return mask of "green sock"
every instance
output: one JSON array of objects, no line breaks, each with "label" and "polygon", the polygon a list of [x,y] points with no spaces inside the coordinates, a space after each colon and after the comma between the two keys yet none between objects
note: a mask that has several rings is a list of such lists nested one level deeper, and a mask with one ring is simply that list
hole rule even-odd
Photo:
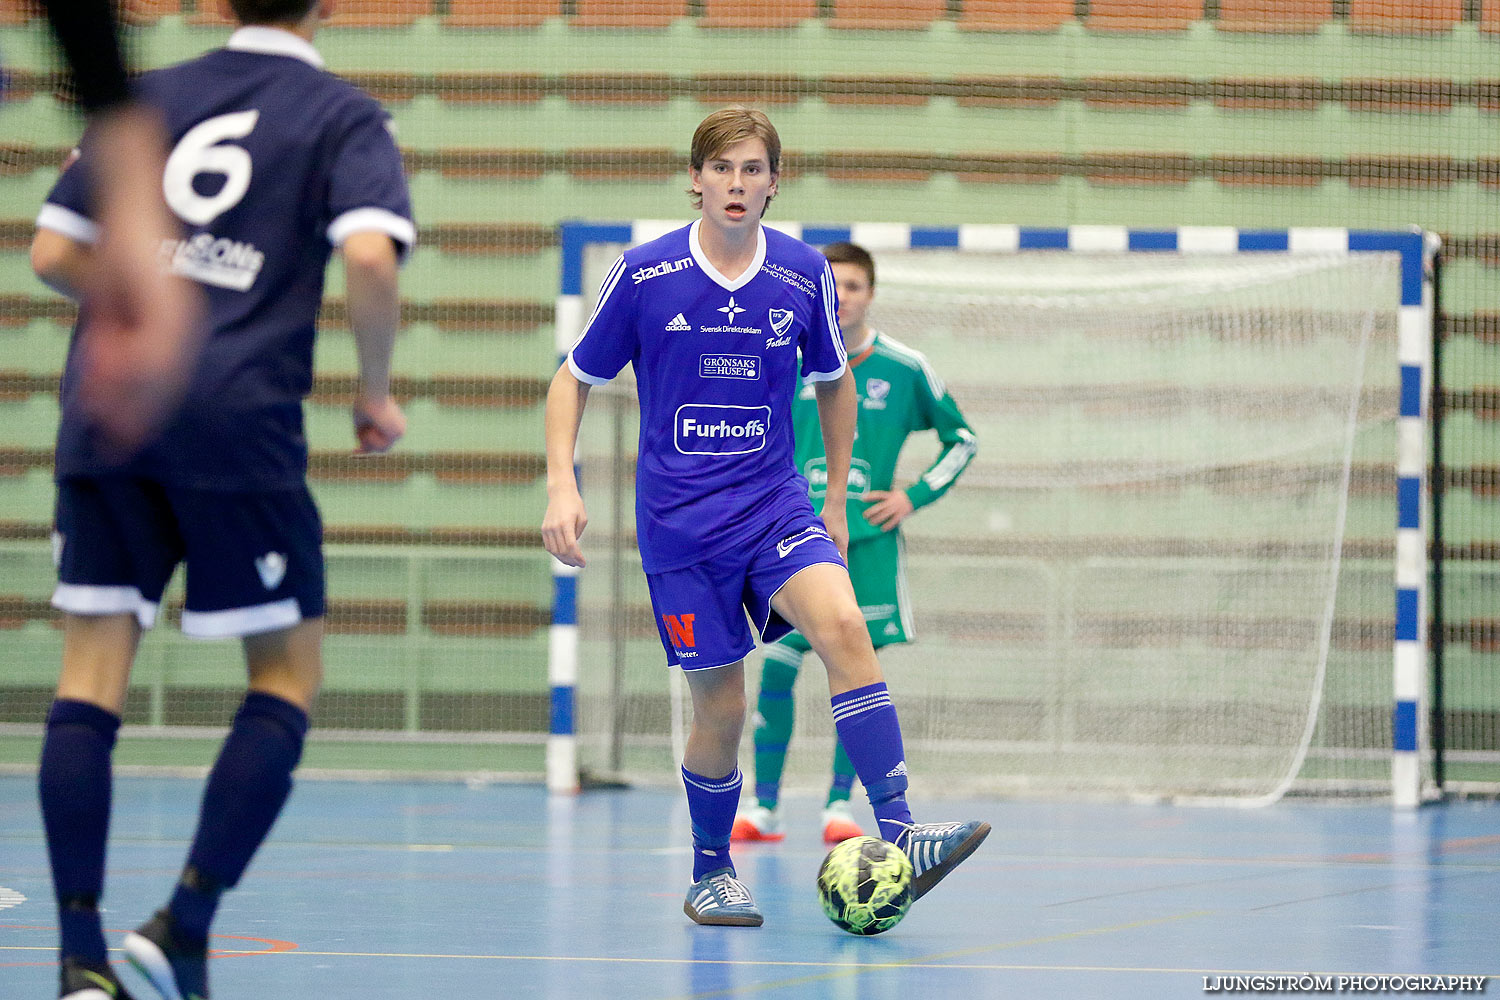
[{"label": "green sock", "polygon": [[852,786],[856,777],[855,769],[846,752],[841,741],[836,739],[836,745],[832,768],[833,778],[828,797],[827,806],[839,801],[846,801],[850,799]]},{"label": "green sock", "polygon": [[779,799],[779,789],[794,721],[793,687],[800,668],[802,653],[781,643],[776,643],[767,647],[757,705],[757,724],[753,735],[755,751],[755,792],[758,803],[765,808],[774,809]]}]

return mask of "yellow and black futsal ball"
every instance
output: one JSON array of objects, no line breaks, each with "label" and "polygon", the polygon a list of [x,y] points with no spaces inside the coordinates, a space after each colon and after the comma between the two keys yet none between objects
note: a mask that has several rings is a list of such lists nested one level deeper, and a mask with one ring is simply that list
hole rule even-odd
[{"label": "yellow and black futsal ball", "polygon": [[906,854],[892,843],[870,837],[856,837],[842,842],[832,849],[820,867],[817,880],[820,901],[825,914],[841,929],[856,935],[874,935],[890,929],[900,922],[911,905],[913,868]]}]

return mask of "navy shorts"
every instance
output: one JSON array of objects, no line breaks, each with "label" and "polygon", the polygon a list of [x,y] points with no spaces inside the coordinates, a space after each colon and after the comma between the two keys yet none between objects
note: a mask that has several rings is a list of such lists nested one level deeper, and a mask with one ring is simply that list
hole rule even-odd
[{"label": "navy shorts", "polygon": [[184,635],[200,638],[243,637],[287,628],[324,614],[325,587],[321,519],[307,488],[258,492],[224,492],[181,488],[132,477],[66,478],[58,484],[53,544],[60,579],[51,603],[64,612],[82,615],[135,614],[143,629],[153,626],[163,593],[178,562],[186,565],[186,599],[181,624]]},{"label": "navy shorts", "polygon": [[661,641],[669,662],[689,671],[724,666],[744,658],[756,646],[748,622],[753,622],[763,642],[773,642],[789,633],[793,626],[771,609],[771,599],[798,571],[819,563],[845,564],[822,522],[809,508],[773,524],[757,542],[685,568],[646,576]]}]

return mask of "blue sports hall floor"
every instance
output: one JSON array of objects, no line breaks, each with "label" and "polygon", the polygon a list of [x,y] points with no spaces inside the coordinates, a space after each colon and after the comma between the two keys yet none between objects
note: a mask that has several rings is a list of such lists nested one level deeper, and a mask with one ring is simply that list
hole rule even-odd
[{"label": "blue sports hall floor", "polygon": [[[786,842],[737,848],[737,863],[767,916],[760,929],[696,927],[681,912],[691,863],[682,795],[668,790],[601,791],[554,801],[537,785],[304,781],[242,884],[219,911],[211,970],[214,1000],[329,998],[891,998],[1165,998],[1248,991],[1251,976],[1330,976],[1334,993],[1354,991],[1340,976],[1425,975],[1500,976],[1500,805],[1453,802],[1402,816],[1381,804],[1287,802],[1262,810],[991,801],[947,802],[918,818],[984,817],[995,827],[986,845],[887,934],[869,939],[846,936],[821,916],[812,883],[824,850],[817,837],[818,800],[791,800]],[[0,999],[54,998],[55,915],[32,777],[4,776],[0,786]],[[184,779],[121,777],[116,786],[105,915],[111,946],[162,901],[184,857],[201,783]],[[1384,992],[1411,996],[1421,980],[1394,980]],[[153,996],[129,968],[120,973],[138,998]]]}]

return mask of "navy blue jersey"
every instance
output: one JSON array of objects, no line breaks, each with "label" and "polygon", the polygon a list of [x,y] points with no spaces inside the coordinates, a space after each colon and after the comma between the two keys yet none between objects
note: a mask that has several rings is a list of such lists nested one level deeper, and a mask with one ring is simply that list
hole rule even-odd
[{"label": "navy blue jersey", "polygon": [[[139,99],[162,110],[172,145],[162,186],[168,205],[184,224],[184,238],[162,246],[162,264],[204,286],[212,328],[182,407],[154,442],[123,467],[106,460],[98,451],[96,432],[77,406],[76,333],[64,375],[56,470],[58,477],[119,471],[198,489],[282,489],[302,482],[307,456],[301,402],[311,389],[314,333],[330,251],[355,231],[385,232],[405,251],[415,240],[408,190],[386,114],[372,97],[325,71],[314,47],[295,35],[266,27],[245,27],[235,32],[226,47],[180,65],[146,74],[136,84]],[[77,160],[62,173],[36,223],[86,244],[94,241],[90,143],[86,133]]]},{"label": "navy blue jersey", "polygon": [[637,470],[637,534],[645,571],[656,574],[702,562],[754,539],[790,505],[805,501],[806,484],[795,469],[791,404],[800,369],[810,381],[839,378],[846,366],[832,273],[820,252],[785,234],[761,227],[757,255],[742,275],[732,281],[715,270],[701,250],[696,223],[629,250],[614,263],[601,288],[599,304],[566,361],[575,377],[594,386],[609,381],[629,362],[635,367],[641,414]]}]

